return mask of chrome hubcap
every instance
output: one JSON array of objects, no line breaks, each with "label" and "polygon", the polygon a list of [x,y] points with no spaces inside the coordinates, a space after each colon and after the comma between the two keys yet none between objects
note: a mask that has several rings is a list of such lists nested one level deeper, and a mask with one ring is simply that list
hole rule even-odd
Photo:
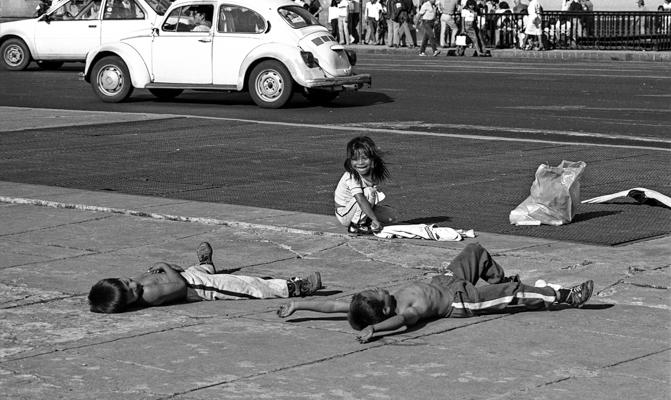
[{"label": "chrome hubcap", "polygon": [[98,71],[97,83],[99,90],[106,95],[113,96],[119,93],[124,88],[125,78],[123,72],[115,65],[106,65]]}]

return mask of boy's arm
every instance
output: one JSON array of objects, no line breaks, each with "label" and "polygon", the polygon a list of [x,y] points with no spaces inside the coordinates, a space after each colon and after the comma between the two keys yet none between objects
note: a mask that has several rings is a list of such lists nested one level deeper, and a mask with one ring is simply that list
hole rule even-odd
[{"label": "boy's arm", "polygon": [[[144,286],[142,298],[145,303],[156,306],[162,304],[184,299],[186,295],[186,283],[180,273],[181,267],[161,262],[152,265],[148,271],[151,274],[165,274],[160,277],[156,277],[157,280],[153,281],[152,284]],[[177,270],[173,267],[180,268]]]},{"label": "boy's arm", "polygon": [[416,309],[412,307],[408,307],[402,314],[393,316],[376,324],[367,326],[357,334],[357,339],[362,343],[368,342],[372,337],[375,332],[388,331],[393,331],[405,326],[413,326],[419,319],[419,315]]},{"label": "boy's arm", "polygon": [[284,318],[289,316],[299,310],[305,310],[326,313],[348,313],[350,302],[328,300],[330,301],[291,301],[281,305],[277,312],[278,316]]},{"label": "boy's arm", "polygon": [[171,264],[164,262],[158,262],[153,264],[149,267],[148,272],[153,273],[159,273],[162,271],[167,273],[165,267],[166,267],[178,272],[184,272],[184,269],[180,266],[175,264]]}]

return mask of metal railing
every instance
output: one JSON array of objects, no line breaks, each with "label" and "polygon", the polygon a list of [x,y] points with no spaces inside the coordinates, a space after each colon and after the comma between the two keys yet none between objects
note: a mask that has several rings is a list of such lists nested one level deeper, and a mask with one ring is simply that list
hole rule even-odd
[{"label": "metal railing", "polygon": [[[671,51],[671,12],[574,12],[546,11],[541,16],[544,43],[548,49],[601,49]],[[524,32],[528,17],[527,15],[507,13],[509,14],[486,14],[479,17],[479,25],[484,41],[488,47],[507,48],[520,48],[524,42]]]}]

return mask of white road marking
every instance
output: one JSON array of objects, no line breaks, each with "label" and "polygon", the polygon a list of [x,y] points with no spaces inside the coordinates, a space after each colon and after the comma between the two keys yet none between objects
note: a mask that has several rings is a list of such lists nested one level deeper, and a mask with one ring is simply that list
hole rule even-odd
[{"label": "white road marking", "polygon": [[[255,120],[249,119],[178,114],[160,114],[109,112],[118,116],[127,115],[131,117],[160,119],[159,118],[180,118],[203,119],[217,121],[230,121],[264,125],[283,126],[355,132],[415,136],[423,136],[453,138],[488,141],[518,142],[527,143],[541,143],[576,146],[640,149],[671,152],[671,140],[666,139],[642,138],[623,135],[612,135],[597,133],[508,127],[461,124],[429,124],[418,121],[395,122],[393,125],[402,129],[391,129],[383,126],[392,124],[384,122],[372,122],[364,124],[316,124],[289,122]],[[492,132],[501,132],[535,134],[549,134],[568,137],[587,137],[630,140],[643,143],[656,141],[670,144],[669,148],[661,148],[657,147],[591,143],[531,138],[513,138],[502,136],[490,135],[486,136],[474,134],[460,134],[449,132],[426,132],[407,129],[408,126],[416,126],[421,124],[425,128],[439,128],[447,130],[470,130]],[[108,112],[93,111],[54,109],[31,109],[34,114],[42,112],[50,114],[71,112],[81,114],[104,114]],[[0,107],[0,121],[4,110],[9,109],[20,109],[16,107]]]}]

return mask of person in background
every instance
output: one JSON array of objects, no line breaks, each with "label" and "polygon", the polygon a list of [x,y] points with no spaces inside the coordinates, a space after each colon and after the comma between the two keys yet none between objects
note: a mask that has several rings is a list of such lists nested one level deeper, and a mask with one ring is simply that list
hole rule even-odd
[{"label": "person in background", "polygon": [[321,0],[311,0],[308,7],[308,11],[318,20],[319,20],[319,14],[322,10]]},{"label": "person in background", "polygon": [[360,40],[360,36],[358,30],[360,20],[361,4],[360,0],[350,0],[348,10],[348,18],[347,23],[348,31],[351,36],[351,44],[358,44]]},{"label": "person in background", "polygon": [[349,34],[348,29],[348,11],[350,0],[341,0],[338,4],[338,9],[339,13],[338,21],[339,43],[348,45],[351,43]]},{"label": "person in background", "polygon": [[[459,0],[440,0],[436,3],[440,14],[440,36],[439,40],[440,46],[444,48],[450,46],[454,45],[459,30],[455,18],[457,14],[459,6]],[[449,29],[449,41],[447,41],[448,27]]]},{"label": "person in background", "polygon": [[406,46],[412,48],[417,46],[417,42],[414,42],[411,30],[412,23],[412,19],[414,14],[414,8],[412,0],[401,0],[401,9],[399,13],[398,22],[399,23],[398,30],[399,46],[403,41]]},{"label": "person in background", "polygon": [[478,56],[486,56],[484,49],[484,43],[479,32],[476,9],[477,5],[475,0],[467,0],[461,12],[462,22],[462,32],[470,38],[476,51]]},{"label": "person in background", "polygon": [[[522,47],[526,50],[530,50],[536,48],[541,51],[545,49],[544,48],[542,37],[542,30],[541,7],[539,0],[531,0],[528,7],[528,18],[525,24],[525,41]],[[529,42],[535,42],[535,45],[531,43]]]},{"label": "person in background", "polygon": [[364,16],[368,26],[366,39],[364,40],[364,44],[376,45],[379,44],[378,33],[377,34],[379,20],[382,13],[382,6],[378,0],[372,0],[366,4],[366,7],[364,12]]},{"label": "person in background", "polygon": [[338,9],[339,0],[331,0],[330,5],[328,11],[328,16],[330,23],[331,29],[331,33],[337,42],[340,42],[339,27],[339,7]]},{"label": "person in background", "polygon": [[432,56],[436,56],[441,52],[437,49],[434,31],[434,25],[437,14],[437,9],[435,5],[436,0],[428,0],[423,3],[418,13],[419,19],[422,25],[422,37],[419,56],[426,56],[425,51],[428,42],[431,45],[433,52]]}]

